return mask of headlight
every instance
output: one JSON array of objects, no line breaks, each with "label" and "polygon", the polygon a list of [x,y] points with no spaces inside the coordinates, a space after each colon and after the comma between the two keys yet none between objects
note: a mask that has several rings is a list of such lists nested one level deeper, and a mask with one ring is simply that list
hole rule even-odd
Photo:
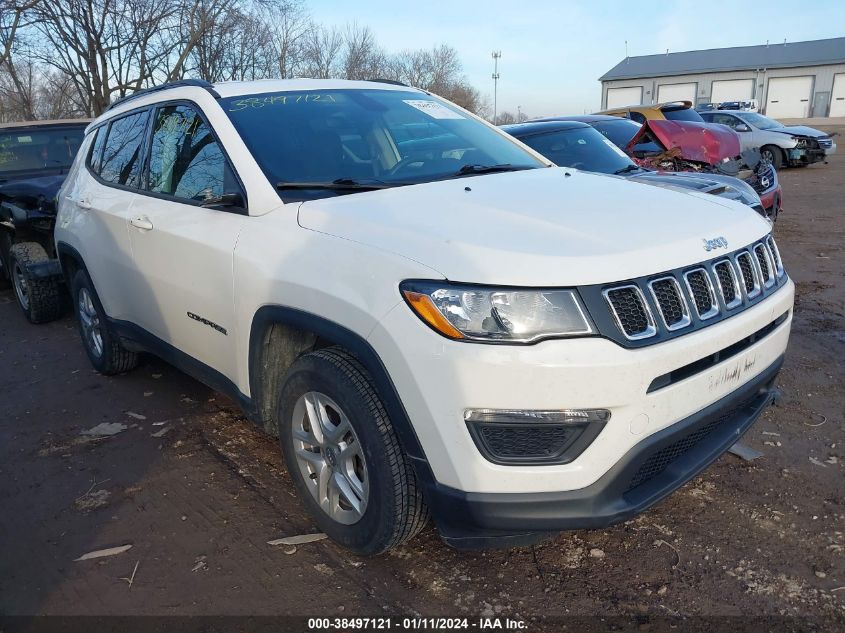
[{"label": "headlight", "polygon": [[807,139],[796,137],[792,137],[792,140],[796,141],[796,143],[795,148],[799,149],[803,149],[808,147],[808,143]]},{"label": "headlight", "polygon": [[400,289],[408,304],[425,323],[441,334],[453,339],[509,343],[531,343],[545,338],[592,335],[595,329],[575,291],[554,289],[546,290],[487,287],[420,281],[406,281],[401,284]]}]

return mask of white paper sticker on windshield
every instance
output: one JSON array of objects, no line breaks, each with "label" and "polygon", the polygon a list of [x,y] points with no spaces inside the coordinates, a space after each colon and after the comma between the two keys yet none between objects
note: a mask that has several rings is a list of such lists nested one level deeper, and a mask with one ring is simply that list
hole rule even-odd
[{"label": "white paper sticker on windshield", "polygon": [[454,111],[435,101],[425,100],[403,100],[403,102],[436,119],[465,119],[462,115]]},{"label": "white paper sticker on windshield", "polygon": [[607,138],[602,138],[603,142],[609,146],[612,149],[620,156],[624,158],[629,158],[625,152],[620,149],[620,148]]},{"label": "white paper sticker on windshield", "polygon": [[17,138],[17,142],[20,143],[31,143],[32,141],[32,137],[28,135],[26,136],[18,136]]}]

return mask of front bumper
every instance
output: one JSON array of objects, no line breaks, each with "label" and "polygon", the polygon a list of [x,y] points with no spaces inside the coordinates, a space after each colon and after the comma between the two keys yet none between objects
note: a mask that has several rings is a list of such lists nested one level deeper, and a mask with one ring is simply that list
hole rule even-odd
[{"label": "front bumper", "polygon": [[633,447],[600,479],[586,488],[563,492],[497,494],[467,493],[437,484],[429,487],[427,498],[444,540],[452,546],[464,549],[529,542],[550,532],[573,529],[603,528],[629,519],[655,504],[701,472],[737,441],[772,401],[776,392],[774,383],[783,361],[782,356],[753,379],[712,405],[650,436]]},{"label": "front bumper", "polygon": [[819,162],[823,162],[826,158],[826,151],[819,148],[805,149],[799,148],[785,149],[789,166],[801,166],[810,165]]},{"label": "front bumper", "polygon": [[783,203],[782,189],[780,185],[759,195],[767,218],[776,218],[778,214],[782,211],[782,201]]}]

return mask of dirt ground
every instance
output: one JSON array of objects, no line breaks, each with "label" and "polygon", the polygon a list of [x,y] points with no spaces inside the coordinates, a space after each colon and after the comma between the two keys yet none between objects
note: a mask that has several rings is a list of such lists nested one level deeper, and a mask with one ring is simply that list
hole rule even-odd
[{"label": "dirt ground", "polygon": [[[743,440],[765,456],[749,463],[727,454],[694,481],[637,519],[607,530],[566,533],[535,547],[479,553],[457,552],[443,545],[431,527],[409,544],[380,558],[360,559],[326,541],[291,548],[267,545],[267,540],[314,531],[314,526],[293,494],[276,442],[245,421],[231,402],[156,359],[148,358],[137,371],[113,379],[92,372],[71,317],[38,328],[25,323],[7,290],[0,297],[0,614],[125,615],[378,615],[383,614],[508,615],[529,621],[546,616],[657,616],[742,615],[822,618],[826,629],[845,629],[845,328],[845,143],[840,136],[840,152],[827,164],[782,172],[786,209],[775,230],[785,263],[798,288],[793,335],[779,384],[785,396],[779,408],[770,408]],[[79,434],[101,423],[123,423],[127,430],[98,440]],[[117,556],[78,562],[73,560],[92,550],[131,544],[130,550]]]}]

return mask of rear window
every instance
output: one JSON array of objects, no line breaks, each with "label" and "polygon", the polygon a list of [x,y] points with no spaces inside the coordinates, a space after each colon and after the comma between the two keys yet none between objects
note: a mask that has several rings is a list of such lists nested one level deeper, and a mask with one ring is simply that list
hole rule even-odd
[{"label": "rear window", "polygon": [[698,112],[691,108],[676,108],[673,107],[669,108],[662,108],[661,110],[665,118],[672,121],[703,122],[705,121]]},{"label": "rear window", "polygon": [[82,142],[84,135],[84,126],[72,127],[56,127],[46,128],[17,128],[0,134],[0,176],[18,172],[42,170],[60,170],[69,168]]}]

